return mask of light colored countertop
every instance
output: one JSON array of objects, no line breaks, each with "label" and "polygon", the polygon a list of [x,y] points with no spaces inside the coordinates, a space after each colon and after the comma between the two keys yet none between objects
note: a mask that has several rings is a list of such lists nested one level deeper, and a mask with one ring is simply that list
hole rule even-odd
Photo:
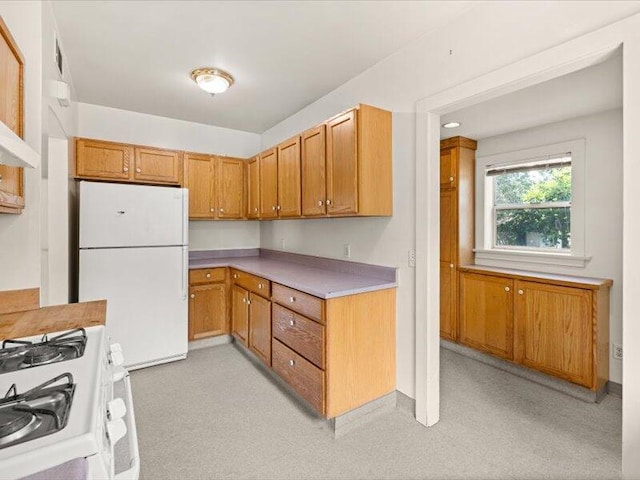
[{"label": "light colored countertop", "polygon": [[30,336],[79,328],[83,328],[105,324],[106,316],[106,300],[96,301],[48,307],[31,310],[0,315],[0,340]]},{"label": "light colored countertop", "polygon": [[[189,269],[224,267],[231,267],[266,279],[320,298],[327,299],[367,292],[397,287],[397,281],[385,276],[373,276],[369,274],[359,274],[307,265],[297,262],[293,262],[271,257],[255,256],[238,257],[204,258],[191,259],[189,263]],[[386,267],[394,271],[393,278],[395,278],[395,268]],[[350,262],[334,261],[338,263],[345,264]],[[306,256],[298,256],[302,259]]]}]

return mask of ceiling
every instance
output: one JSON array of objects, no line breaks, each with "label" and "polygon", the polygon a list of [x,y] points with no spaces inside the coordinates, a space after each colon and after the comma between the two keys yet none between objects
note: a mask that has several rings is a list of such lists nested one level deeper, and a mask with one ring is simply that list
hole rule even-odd
[{"label": "ceiling", "polygon": [[[478,3],[471,1],[219,1],[80,1],[54,0],[53,7],[78,101],[253,132],[261,133],[388,56],[422,34],[441,27]],[[228,71],[235,77],[235,83],[228,91],[213,98],[196,87],[189,76],[190,70],[203,66],[212,66]]]},{"label": "ceiling", "polygon": [[441,128],[441,139],[460,135],[476,140],[587,115],[612,109],[622,107],[622,55],[618,51],[613,57],[599,64],[463,109],[441,116],[441,124],[456,121],[461,123],[461,127],[450,129]]}]

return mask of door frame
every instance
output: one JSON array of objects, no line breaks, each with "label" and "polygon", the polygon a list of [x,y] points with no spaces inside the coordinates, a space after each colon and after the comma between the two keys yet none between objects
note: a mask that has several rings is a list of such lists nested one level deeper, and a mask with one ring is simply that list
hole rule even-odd
[{"label": "door frame", "polygon": [[640,131],[640,65],[640,14],[628,18],[544,51],[416,102],[416,171],[415,226],[416,265],[415,278],[415,324],[416,338],[415,375],[416,419],[427,427],[436,424],[440,418],[439,268],[439,170],[440,116],[500,96],[585,68],[604,60],[619,48],[623,47],[623,184],[623,322],[625,355],[623,361],[623,473],[630,477],[640,476],[640,458],[632,452],[640,450],[640,384],[630,373],[640,366],[640,349],[631,348],[640,344],[640,326],[631,321],[640,313],[640,298],[633,293],[640,290],[640,250],[634,247],[640,234],[640,209],[633,208],[640,203],[640,189],[633,187],[633,178],[640,178],[640,139],[634,132]]}]

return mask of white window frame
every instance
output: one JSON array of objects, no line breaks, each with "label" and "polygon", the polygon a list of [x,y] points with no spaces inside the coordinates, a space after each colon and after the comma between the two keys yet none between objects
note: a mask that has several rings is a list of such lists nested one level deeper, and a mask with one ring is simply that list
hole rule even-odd
[{"label": "white window frame", "polygon": [[[586,172],[585,149],[585,139],[577,139],[564,142],[487,156],[476,157],[476,264],[494,265],[498,262],[505,261],[522,263],[522,267],[526,268],[528,264],[542,264],[584,267],[591,257],[585,257],[585,178]],[[495,246],[496,235],[494,218],[493,177],[484,175],[487,169],[500,165],[505,167],[555,156],[561,153],[570,153],[572,170],[571,226],[571,249],[539,248],[531,248],[515,246]],[[542,208],[542,204],[535,206]]]}]

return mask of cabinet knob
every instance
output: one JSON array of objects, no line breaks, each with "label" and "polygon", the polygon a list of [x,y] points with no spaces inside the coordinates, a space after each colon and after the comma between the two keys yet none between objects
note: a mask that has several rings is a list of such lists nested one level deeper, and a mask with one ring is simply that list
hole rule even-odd
[{"label": "cabinet knob", "polygon": [[210,212],[215,213],[215,208],[211,208],[210,211]]},{"label": "cabinet knob", "polygon": [[507,292],[511,291],[510,290],[510,287],[506,286],[505,288],[504,286],[504,290]]},{"label": "cabinet knob", "polygon": [[254,209],[254,212],[258,212],[258,208],[256,206]]},{"label": "cabinet knob", "polygon": [[141,173],[141,168],[136,168],[136,172],[139,173]]},{"label": "cabinet knob", "polygon": [[130,170],[129,169],[128,167],[123,167],[123,172],[126,173]]},{"label": "cabinet knob", "polygon": [[238,277],[238,275],[234,273],[233,276],[234,279],[237,279]]},{"label": "cabinet knob", "polygon": [[453,182],[454,181],[454,177],[452,176],[450,176],[449,179],[450,182]]},{"label": "cabinet knob", "polygon": [[224,209],[222,208],[219,209],[220,213],[224,213]]},{"label": "cabinet knob", "polygon": [[279,204],[276,208],[277,211],[280,211],[281,210],[281,206]]},{"label": "cabinet knob", "polygon": [[319,200],[317,204],[319,206],[323,206],[324,204],[325,203],[321,200]]},{"label": "cabinet knob", "polygon": [[327,199],[325,203],[327,206],[331,205],[332,203],[333,202],[329,199]]},{"label": "cabinet knob", "polygon": [[207,273],[206,276],[206,278],[211,278],[211,273]]},{"label": "cabinet knob", "polygon": [[290,327],[291,326],[295,326],[295,322],[292,318],[289,322]]},{"label": "cabinet knob", "polygon": [[245,298],[242,299],[243,303],[247,303],[247,299]]},{"label": "cabinet knob", "polygon": [[276,211],[276,206],[272,206],[272,211]]},{"label": "cabinet knob", "polygon": [[449,268],[453,268],[454,266],[453,262],[452,264],[451,262],[449,265]]},{"label": "cabinet knob", "polygon": [[246,302],[249,306],[251,303],[252,302],[248,299],[247,298]]},{"label": "cabinet knob", "polygon": [[290,361],[288,362],[291,367],[295,366],[295,360],[291,359],[292,360],[288,360]]},{"label": "cabinet knob", "polygon": [[524,293],[525,292],[521,289],[519,289],[518,292],[519,295],[523,295]]},{"label": "cabinet knob", "polygon": [[292,296],[291,296],[289,300],[290,302],[291,303],[292,303],[296,301],[296,298]]},{"label": "cabinet knob", "polygon": [[194,299],[195,298],[195,294],[191,294],[190,297],[190,298]]},{"label": "cabinet knob", "polygon": [[258,286],[259,289],[262,289],[263,288],[263,284],[261,283],[259,283]]}]

